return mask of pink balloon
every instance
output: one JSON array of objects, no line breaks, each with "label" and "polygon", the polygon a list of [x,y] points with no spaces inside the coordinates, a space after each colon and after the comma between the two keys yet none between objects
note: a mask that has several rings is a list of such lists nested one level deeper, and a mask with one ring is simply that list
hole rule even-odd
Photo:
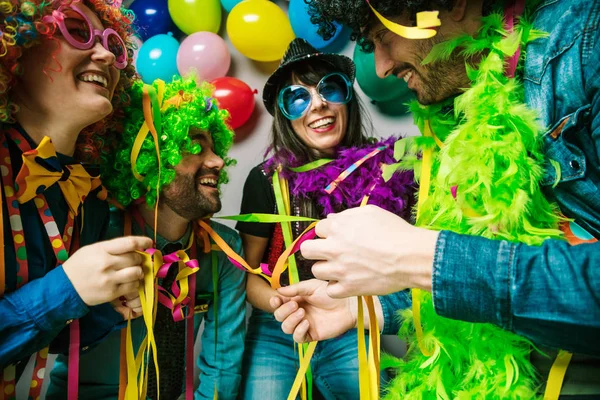
[{"label": "pink balloon", "polygon": [[178,70],[181,75],[186,75],[194,70],[200,80],[211,81],[217,78],[225,76],[229,70],[231,59],[227,45],[221,37],[211,32],[197,32],[190,35],[183,40],[180,45],[177,56],[177,62]]}]

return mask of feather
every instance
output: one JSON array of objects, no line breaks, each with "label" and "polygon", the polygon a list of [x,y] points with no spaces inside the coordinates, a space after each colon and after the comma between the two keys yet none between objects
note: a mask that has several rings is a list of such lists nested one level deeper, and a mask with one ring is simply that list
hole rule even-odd
[{"label": "feather", "polygon": [[[420,212],[420,225],[429,229],[442,230],[538,245],[548,238],[563,238],[558,226],[561,219],[556,206],[544,197],[539,184],[542,177],[544,157],[540,147],[541,130],[535,113],[525,105],[523,86],[518,80],[504,76],[504,55],[514,54],[519,44],[523,47],[528,42],[544,36],[533,29],[524,17],[511,35],[504,31],[502,14],[495,13],[483,18],[483,24],[476,39],[456,38],[449,42],[437,45],[425,61],[444,60],[460,46],[462,54],[476,54],[485,49],[489,50],[477,67],[466,67],[472,86],[463,93],[445,103],[425,107],[414,103],[410,105],[416,124],[422,132],[427,120],[444,147],[440,149],[427,138],[415,138],[414,143],[419,147],[416,152],[408,151],[399,163],[404,167],[413,166],[415,179],[419,180],[423,172],[421,160],[411,156],[429,148],[435,149],[429,195]],[[475,324],[438,317],[430,293],[419,292],[425,344],[437,350],[432,358],[421,354],[416,340],[411,309],[403,310],[399,336],[409,344],[406,356],[395,365],[396,376],[390,383],[385,399],[434,399],[438,398],[469,399],[473,398],[502,399],[537,398],[538,377],[530,361],[532,346],[528,340],[489,324]]]}]

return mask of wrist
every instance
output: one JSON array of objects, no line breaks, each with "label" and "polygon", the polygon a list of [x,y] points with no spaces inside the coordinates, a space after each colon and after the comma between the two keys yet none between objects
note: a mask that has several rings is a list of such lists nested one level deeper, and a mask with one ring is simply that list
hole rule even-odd
[{"label": "wrist", "polygon": [[355,296],[347,298],[346,298],[349,314],[351,318],[351,324],[352,328],[357,328],[358,326],[358,298]]},{"label": "wrist", "polygon": [[439,232],[420,228],[420,230],[416,244],[415,256],[411,263],[411,269],[408,276],[408,288],[417,288],[431,292],[432,288],[432,273],[436,246]]},{"label": "wrist", "polygon": [[[352,328],[358,328],[358,297],[354,296],[354,297],[347,298],[350,316],[351,316]],[[378,296],[373,296],[373,303],[380,333],[383,330],[384,322],[385,324],[382,306]],[[369,329],[370,325],[370,321],[368,309],[366,302],[364,297],[361,297],[363,305],[363,322],[365,329]]]}]

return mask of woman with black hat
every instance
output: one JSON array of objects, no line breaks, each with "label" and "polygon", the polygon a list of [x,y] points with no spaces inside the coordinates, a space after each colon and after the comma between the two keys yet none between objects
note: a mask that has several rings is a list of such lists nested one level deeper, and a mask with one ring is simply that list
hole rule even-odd
[{"label": "woman with black hat", "polygon": [[[322,218],[331,213],[358,206],[366,194],[374,195],[392,211],[409,219],[413,183],[412,174],[395,174],[384,194],[372,192],[374,184],[381,181],[380,163],[393,163],[393,140],[375,144],[368,137],[371,126],[353,89],[355,67],[352,60],[342,55],[319,52],[302,39],[295,39],[290,45],[279,67],[267,81],[263,93],[264,106],[274,118],[272,128],[271,157],[250,171],[244,187],[241,214],[255,213],[278,214]],[[249,275],[247,285],[247,297],[253,308],[246,339],[242,387],[243,399],[279,400],[288,396],[298,370],[298,353],[294,350],[293,339],[281,331],[280,323],[274,320],[270,299],[277,294],[262,277]],[[314,384],[325,399],[359,399],[357,331],[350,331],[340,337],[319,343],[311,361],[311,371]],[[271,271],[288,243],[301,234],[307,223],[273,224],[239,222],[237,226],[243,240],[246,259],[251,266],[258,267],[261,263],[268,264]],[[304,259],[297,253],[294,262],[299,276],[292,275],[292,281],[312,279],[312,262]],[[289,284],[290,277],[284,274],[281,279],[283,285]],[[339,179],[346,170],[355,172],[345,179]],[[361,160],[364,167],[358,168],[356,160]]]}]

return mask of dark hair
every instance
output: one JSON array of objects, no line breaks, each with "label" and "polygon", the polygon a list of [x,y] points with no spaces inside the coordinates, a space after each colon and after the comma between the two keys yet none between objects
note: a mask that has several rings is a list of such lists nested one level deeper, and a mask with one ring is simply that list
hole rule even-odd
[{"label": "dark hair", "polygon": [[[375,26],[377,19],[370,9],[366,0],[305,0],[309,7],[309,12],[311,16],[311,22],[319,26],[318,32],[325,40],[330,38],[336,33],[336,26],[332,23],[335,21],[347,26],[352,30],[351,39],[357,42],[365,52],[373,52],[374,45],[368,36],[371,27]],[[416,19],[416,14],[421,11],[442,10],[451,10],[456,0],[370,0],[370,4],[381,14],[389,19],[407,12],[412,17],[413,23]],[[483,15],[489,14],[496,5],[503,3],[503,0],[483,0]]]},{"label": "dark hair", "polygon": [[[302,163],[312,161],[321,157],[320,155],[301,141],[292,127],[291,122],[282,113],[276,104],[274,110],[274,118],[272,126],[272,142],[270,147],[273,151],[278,162],[285,166],[289,161],[289,156]],[[348,117],[346,132],[340,144],[343,147],[350,147],[361,146],[367,143],[372,130],[372,124],[361,103],[355,91],[351,100],[347,103]],[[307,59],[293,65],[286,79],[282,80],[276,89],[276,94],[284,87],[291,84],[294,78],[306,85],[316,86],[321,79],[326,74],[339,71],[333,64],[322,60],[314,59]]]}]

